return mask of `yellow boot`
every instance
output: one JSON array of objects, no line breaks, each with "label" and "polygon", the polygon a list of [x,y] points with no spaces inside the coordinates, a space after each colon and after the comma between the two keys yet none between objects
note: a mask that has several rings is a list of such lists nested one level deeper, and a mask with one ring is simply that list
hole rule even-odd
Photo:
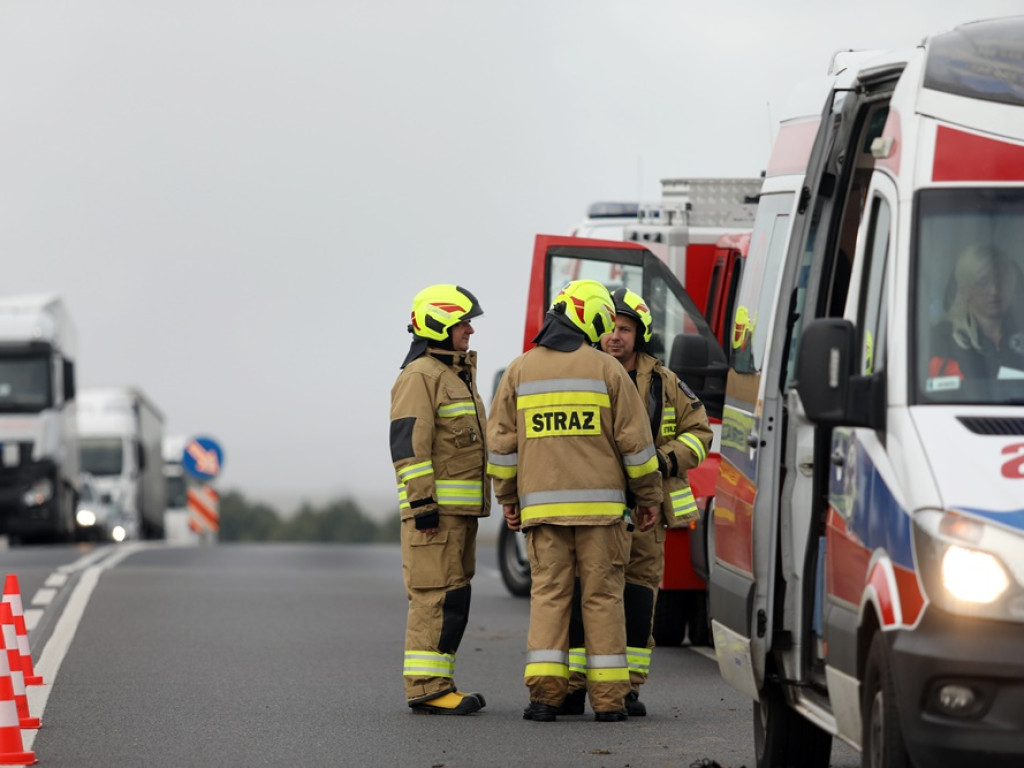
[{"label": "yellow boot", "polygon": [[458,692],[449,692],[433,699],[410,706],[413,712],[419,714],[454,715],[466,715],[476,712],[482,708],[483,704],[475,695]]}]

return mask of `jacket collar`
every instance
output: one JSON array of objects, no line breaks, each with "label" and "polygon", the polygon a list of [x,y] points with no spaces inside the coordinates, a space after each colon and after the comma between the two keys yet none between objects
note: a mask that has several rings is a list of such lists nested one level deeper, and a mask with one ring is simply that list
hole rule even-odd
[{"label": "jacket collar", "polygon": [[541,329],[532,342],[561,352],[571,352],[579,348],[586,340],[580,331],[556,314],[547,313]]}]

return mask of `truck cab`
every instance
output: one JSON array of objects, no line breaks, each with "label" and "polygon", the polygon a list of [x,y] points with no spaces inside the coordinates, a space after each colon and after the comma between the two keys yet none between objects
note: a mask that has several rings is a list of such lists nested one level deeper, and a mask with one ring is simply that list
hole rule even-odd
[{"label": "truck cab", "polygon": [[[1024,633],[1024,414],[1024,251],[1019,249],[1024,223],[1024,16],[965,24],[905,51],[849,57],[831,73],[822,110],[804,126],[815,135],[802,173],[798,162],[778,198],[762,195],[735,314],[723,420],[722,459],[711,518],[710,611],[722,677],[752,698],[756,765],[827,766],[834,736],[862,751],[864,766],[1019,765],[1024,755],[1024,664],[1020,651]],[[997,341],[982,330],[1000,322]],[[781,130],[772,157],[783,155]]]},{"label": "truck cab", "polygon": [[75,514],[79,489],[79,465],[75,401],[75,329],[61,297],[53,295],[33,295],[0,298],[0,532],[13,541],[47,540],[70,541],[75,535]]}]

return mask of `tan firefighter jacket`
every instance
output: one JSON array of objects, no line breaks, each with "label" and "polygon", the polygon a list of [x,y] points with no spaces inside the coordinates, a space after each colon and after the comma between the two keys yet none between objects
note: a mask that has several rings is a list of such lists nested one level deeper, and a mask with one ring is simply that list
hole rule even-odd
[{"label": "tan firefighter jacket", "polygon": [[625,512],[627,484],[641,506],[659,506],[662,500],[662,487],[650,425],[638,393],[622,365],[612,357],[584,343],[575,350],[567,352],[539,346],[514,359],[505,372],[496,392],[488,425],[488,472],[493,476],[498,502],[519,505],[523,528],[541,524],[582,525],[603,525],[621,522]]},{"label": "tan firefighter jacket", "polygon": [[397,478],[401,517],[405,519],[436,506],[441,514],[484,516],[490,514],[490,480],[486,475],[485,410],[475,385],[476,352],[452,352],[429,349],[425,353],[406,365],[391,390],[391,406],[390,447]]},{"label": "tan firefighter jacket", "polygon": [[[687,471],[696,467],[705,459],[712,443],[712,431],[703,404],[689,388],[673,372],[654,357],[639,352],[636,363],[636,384],[655,431],[655,444],[669,473],[664,480],[664,500],[661,509],[668,527],[684,527],[697,518],[699,511],[687,478]],[[660,382],[651,387],[656,375]],[[655,397],[659,389],[661,397]]]}]

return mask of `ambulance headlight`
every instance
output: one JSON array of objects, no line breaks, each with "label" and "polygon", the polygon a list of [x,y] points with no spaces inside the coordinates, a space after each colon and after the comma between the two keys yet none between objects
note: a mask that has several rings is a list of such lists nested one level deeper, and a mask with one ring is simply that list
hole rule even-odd
[{"label": "ambulance headlight", "polygon": [[115,525],[111,532],[111,537],[114,541],[119,542],[123,542],[127,536],[126,529],[120,525]]},{"label": "ambulance headlight", "polygon": [[79,526],[84,527],[90,527],[95,525],[97,520],[96,515],[92,510],[83,508],[78,510],[76,514],[76,520]]},{"label": "ambulance headlight", "polygon": [[914,552],[925,594],[936,606],[948,612],[997,619],[1024,620],[1024,568],[1018,573],[1015,569],[1024,548],[1024,538],[1009,528],[992,524],[954,511],[927,509],[918,511],[913,518],[913,540]]},{"label": "ambulance headlight", "polygon": [[985,604],[992,603],[1005,593],[1010,584],[1008,576],[996,557],[991,554],[954,545],[947,548],[941,563],[941,573],[943,586],[956,599],[964,602]]}]

